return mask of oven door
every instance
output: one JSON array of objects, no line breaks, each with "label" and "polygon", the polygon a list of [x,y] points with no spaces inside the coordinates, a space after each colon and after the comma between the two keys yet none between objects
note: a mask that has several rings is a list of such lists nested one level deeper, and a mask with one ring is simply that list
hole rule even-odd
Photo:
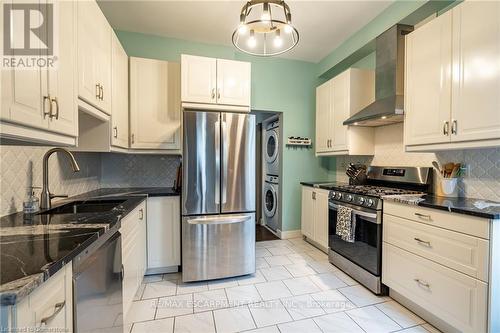
[{"label": "oven door", "polygon": [[[329,201],[329,248],[333,251],[366,270],[376,276],[381,276],[382,234],[382,218],[381,211],[374,210],[335,201]],[[355,230],[355,240],[353,243],[344,241],[336,235],[337,213],[339,204],[353,209],[352,214],[352,219],[356,221]]]}]

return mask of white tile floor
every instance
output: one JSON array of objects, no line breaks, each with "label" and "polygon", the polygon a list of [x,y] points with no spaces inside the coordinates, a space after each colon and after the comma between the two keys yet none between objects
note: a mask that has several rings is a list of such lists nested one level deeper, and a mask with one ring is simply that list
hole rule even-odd
[{"label": "white tile floor", "polygon": [[148,332],[169,333],[174,332],[217,333],[248,332],[271,333],[306,332],[352,332],[371,333],[396,332],[421,333],[438,331],[423,320],[390,298],[376,296],[328,262],[327,255],[300,239],[266,241],[257,243],[257,271],[255,275],[200,283],[182,283],[180,274],[166,274],[146,277],[135,298],[131,312],[134,322],[131,328],[131,333]]}]

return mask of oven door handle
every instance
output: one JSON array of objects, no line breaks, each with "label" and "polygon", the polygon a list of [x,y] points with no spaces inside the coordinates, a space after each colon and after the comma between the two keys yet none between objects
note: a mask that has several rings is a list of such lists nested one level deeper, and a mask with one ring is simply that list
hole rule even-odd
[{"label": "oven door handle", "polygon": [[[346,207],[348,207],[352,209],[352,214],[356,216],[360,216],[376,220],[373,222],[379,224],[376,211],[375,213],[366,212],[358,209],[357,209],[352,205],[346,204],[342,204]],[[338,209],[338,205],[332,202],[329,202],[329,207],[334,209]]]}]

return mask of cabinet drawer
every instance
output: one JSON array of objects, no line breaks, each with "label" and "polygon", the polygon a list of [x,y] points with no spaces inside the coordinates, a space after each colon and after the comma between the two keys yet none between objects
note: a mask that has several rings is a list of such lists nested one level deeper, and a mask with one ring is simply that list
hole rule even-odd
[{"label": "cabinet drawer", "polygon": [[488,281],[489,241],[482,239],[408,220],[389,215],[384,215],[384,220],[383,237],[384,241],[426,258],[432,260],[468,275],[486,282]]},{"label": "cabinet drawer", "polygon": [[487,219],[453,213],[427,208],[397,203],[388,201],[384,201],[384,213],[403,218],[459,232],[486,239],[489,239],[489,220]]},{"label": "cabinet drawer", "polygon": [[487,325],[487,299],[488,285],[480,281],[413,254],[383,242],[383,268],[382,277],[383,283],[457,329],[464,332],[485,332]]}]

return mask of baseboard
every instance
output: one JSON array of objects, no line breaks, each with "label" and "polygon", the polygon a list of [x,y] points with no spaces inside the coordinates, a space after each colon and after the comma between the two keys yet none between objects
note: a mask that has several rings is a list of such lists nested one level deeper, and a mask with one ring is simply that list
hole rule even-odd
[{"label": "baseboard", "polygon": [[169,266],[171,267],[152,268],[148,268],[146,271],[145,275],[152,275],[168,273],[172,273],[179,272],[179,266]]},{"label": "baseboard", "polygon": [[278,236],[280,239],[284,239],[297,238],[302,236],[301,230],[300,229],[298,230],[282,231],[278,229],[277,232]]}]

